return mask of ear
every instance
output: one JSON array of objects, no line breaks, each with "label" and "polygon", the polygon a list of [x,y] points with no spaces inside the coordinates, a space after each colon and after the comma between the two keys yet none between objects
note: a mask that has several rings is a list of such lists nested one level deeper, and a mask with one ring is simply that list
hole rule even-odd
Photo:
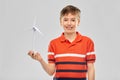
[{"label": "ear", "polygon": [[80,24],[80,19],[78,19],[78,25],[77,26],[81,25]]}]

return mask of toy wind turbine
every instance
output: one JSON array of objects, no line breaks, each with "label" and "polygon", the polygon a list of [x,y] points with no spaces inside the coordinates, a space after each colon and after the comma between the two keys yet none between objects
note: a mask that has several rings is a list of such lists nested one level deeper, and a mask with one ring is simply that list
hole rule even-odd
[{"label": "toy wind turbine", "polygon": [[32,26],[33,34],[33,43],[32,48],[34,51],[35,43],[34,45],[35,41],[35,32],[37,32],[41,35],[43,36],[43,34],[40,30],[40,29],[37,28],[36,21],[36,16],[34,19],[33,28]]}]

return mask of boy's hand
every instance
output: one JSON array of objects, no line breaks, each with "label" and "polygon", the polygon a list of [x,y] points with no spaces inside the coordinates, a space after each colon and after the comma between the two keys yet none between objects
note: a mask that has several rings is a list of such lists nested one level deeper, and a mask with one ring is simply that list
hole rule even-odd
[{"label": "boy's hand", "polygon": [[34,59],[38,61],[42,61],[42,58],[40,54],[38,53],[40,52],[35,52],[31,50],[31,51],[28,52],[28,55],[32,57]]}]

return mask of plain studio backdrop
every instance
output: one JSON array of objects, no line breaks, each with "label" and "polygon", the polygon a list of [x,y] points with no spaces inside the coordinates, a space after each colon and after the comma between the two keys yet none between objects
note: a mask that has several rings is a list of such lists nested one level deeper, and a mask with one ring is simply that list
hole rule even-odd
[{"label": "plain studio backdrop", "polygon": [[81,34],[88,36],[94,41],[97,58],[95,65],[96,73],[96,80],[120,80],[120,62],[119,64],[120,58],[120,27],[120,4],[119,6],[120,1],[118,0],[0,0],[0,80],[52,80],[52,77],[47,74],[42,68],[39,62],[36,61],[30,58],[27,54],[28,51],[32,49],[33,43],[33,33],[32,28],[34,20],[34,17],[36,17],[36,22],[37,26],[41,31],[44,34],[42,35],[37,34],[39,33],[35,33],[35,37],[34,48],[35,50],[40,52],[46,62],[47,60],[47,52],[49,41],[54,38],[55,38],[61,34],[63,30],[62,29],[59,22],[59,13],[62,8],[69,4],[79,7],[81,10],[81,22],[79,27],[78,28],[78,32],[79,30]]}]

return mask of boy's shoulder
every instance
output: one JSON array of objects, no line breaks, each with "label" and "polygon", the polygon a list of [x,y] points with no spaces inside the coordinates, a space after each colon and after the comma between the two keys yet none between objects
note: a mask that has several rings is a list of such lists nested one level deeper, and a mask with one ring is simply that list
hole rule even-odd
[{"label": "boy's shoulder", "polygon": [[50,43],[52,43],[60,41],[61,37],[60,35],[59,37],[58,37],[51,39]]},{"label": "boy's shoulder", "polygon": [[89,36],[83,35],[82,36],[83,39],[91,40],[91,38]]},{"label": "boy's shoulder", "polygon": [[91,37],[84,35],[82,35],[82,40],[89,42],[90,42],[94,43],[93,39]]},{"label": "boy's shoulder", "polygon": [[81,38],[81,40],[85,41],[89,42],[87,41],[93,42],[92,38],[87,35],[82,34],[78,32],[78,33]]}]

